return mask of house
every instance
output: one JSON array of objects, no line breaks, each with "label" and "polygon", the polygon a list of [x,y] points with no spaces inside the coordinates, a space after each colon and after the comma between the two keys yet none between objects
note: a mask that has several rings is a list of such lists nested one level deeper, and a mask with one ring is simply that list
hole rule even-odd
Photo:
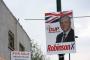
[{"label": "house", "polygon": [[18,21],[13,14],[12,14],[3,1],[4,0],[0,0],[0,58],[2,58],[4,60],[10,60],[10,52],[13,51],[31,51],[31,41],[29,37]]}]

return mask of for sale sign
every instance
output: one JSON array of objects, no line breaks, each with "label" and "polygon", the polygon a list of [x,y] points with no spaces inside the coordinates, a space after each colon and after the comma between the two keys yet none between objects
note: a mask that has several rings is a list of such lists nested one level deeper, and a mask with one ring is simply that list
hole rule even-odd
[{"label": "for sale sign", "polygon": [[23,51],[12,51],[11,54],[11,60],[31,60],[31,52]]}]

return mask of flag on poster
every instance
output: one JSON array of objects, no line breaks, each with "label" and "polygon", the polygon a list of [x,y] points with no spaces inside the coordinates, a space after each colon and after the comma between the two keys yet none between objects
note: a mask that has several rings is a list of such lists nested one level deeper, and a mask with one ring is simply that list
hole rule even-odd
[{"label": "flag on poster", "polygon": [[46,40],[47,50],[47,54],[60,54],[71,53],[76,51],[75,39],[74,32],[74,24],[72,16],[72,11],[62,11],[64,12],[59,12],[45,13],[45,22],[46,36]]}]

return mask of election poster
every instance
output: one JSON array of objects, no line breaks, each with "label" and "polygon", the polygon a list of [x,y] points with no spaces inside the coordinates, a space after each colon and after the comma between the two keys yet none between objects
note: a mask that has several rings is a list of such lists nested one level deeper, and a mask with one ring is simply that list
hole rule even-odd
[{"label": "election poster", "polygon": [[31,60],[31,52],[23,51],[11,51],[11,60]]},{"label": "election poster", "polygon": [[57,12],[45,13],[45,24],[46,38],[46,42],[47,54],[62,54],[76,52],[75,37],[74,30],[74,26],[73,15],[72,11],[65,11],[61,12]]}]

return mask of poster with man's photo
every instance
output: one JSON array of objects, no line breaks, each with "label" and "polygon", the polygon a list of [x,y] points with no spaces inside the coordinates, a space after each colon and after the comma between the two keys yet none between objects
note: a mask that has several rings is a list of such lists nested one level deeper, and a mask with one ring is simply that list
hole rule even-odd
[{"label": "poster with man's photo", "polygon": [[74,31],[74,27],[73,16],[72,11],[62,11],[64,12],[59,12],[45,13],[45,23],[46,37],[46,42],[47,54],[60,54],[71,53],[76,51],[75,38]]}]

